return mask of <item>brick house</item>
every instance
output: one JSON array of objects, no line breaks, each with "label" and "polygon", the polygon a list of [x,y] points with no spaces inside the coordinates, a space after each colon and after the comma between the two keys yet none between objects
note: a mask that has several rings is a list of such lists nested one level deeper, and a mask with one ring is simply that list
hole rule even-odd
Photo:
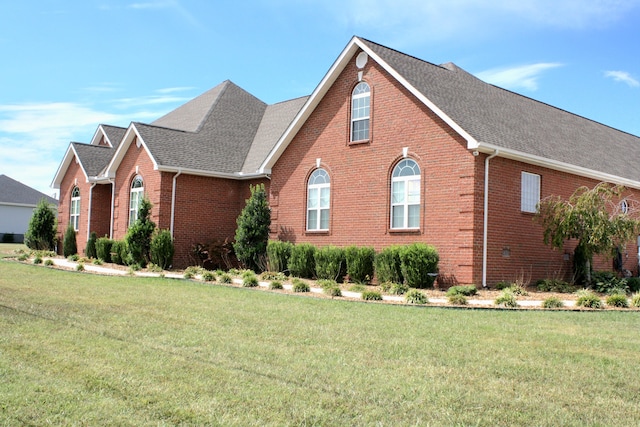
[{"label": "brick house", "polygon": [[[441,278],[451,282],[489,284],[523,275],[532,279],[566,273],[570,266],[571,244],[563,254],[543,245],[541,227],[532,221],[537,201],[551,195],[569,196],[581,185],[593,186],[602,181],[625,185],[628,190],[623,209],[634,209],[640,187],[640,173],[633,160],[640,157],[640,138],[483,82],[453,64],[435,65],[354,36],[310,96],[268,106],[228,81],[150,124],[132,123],[128,129],[99,127],[90,147],[72,143],[53,183],[60,186],[60,227],[69,222],[74,187],[93,198],[103,194],[110,204],[110,236],[122,238],[131,215],[128,207],[142,190],[154,203],[153,218],[160,227],[172,229],[179,255],[177,265],[187,263],[188,246],[209,236],[232,236],[236,217],[247,199],[249,183],[264,182],[269,189],[272,217],[271,238],[322,245],[367,245],[380,249],[393,244],[424,242],[438,247]],[[101,197],[94,207],[80,204],[80,217],[87,217],[81,234],[98,228],[96,209],[106,212]],[[624,268],[637,272],[637,244],[627,246]],[[143,178],[143,190],[134,189],[137,175]],[[94,158],[98,174],[87,175]],[[609,260],[601,259],[598,268],[610,268]],[[118,142],[113,142],[115,131],[124,133]]]}]

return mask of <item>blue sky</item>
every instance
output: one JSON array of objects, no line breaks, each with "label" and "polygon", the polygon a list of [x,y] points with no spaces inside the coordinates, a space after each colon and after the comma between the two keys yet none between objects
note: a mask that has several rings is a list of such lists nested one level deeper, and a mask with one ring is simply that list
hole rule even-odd
[{"label": "blue sky", "polygon": [[640,0],[258,0],[253,2],[194,0],[0,0],[0,165],[0,172],[50,195],[55,193],[49,186],[70,141],[89,142],[101,122],[126,127],[132,121],[150,122],[228,78],[268,104],[310,94],[354,34],[433,63],[453,62],[486,81],[636,135],[640,133]]}]

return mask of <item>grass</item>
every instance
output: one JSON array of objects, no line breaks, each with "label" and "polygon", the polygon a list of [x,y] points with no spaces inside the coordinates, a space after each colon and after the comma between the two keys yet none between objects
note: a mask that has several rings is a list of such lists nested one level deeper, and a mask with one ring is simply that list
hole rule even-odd
[{"label": "grass", "polygon": [[178,280],[87,275],[0,260],[0,425],[382,425],[566,425],[637,425],[640,421],[640,389],[632,373],[640,370],[639,312],[595,311],[590,312],[463,310],[359,303],[264,292]]}]

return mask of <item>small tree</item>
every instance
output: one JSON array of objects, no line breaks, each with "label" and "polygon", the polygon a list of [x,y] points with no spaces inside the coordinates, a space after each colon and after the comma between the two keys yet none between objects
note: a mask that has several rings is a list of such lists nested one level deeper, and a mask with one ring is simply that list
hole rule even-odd
[{"label": "small tree", "polygon": [[168,269],[172,265],[174,253],[175,251],[173,239],[169,230],[163,229],[154,234],[152,241],[151,239],[150,252],[151,262],[152,262],[164,270]]},{"label": "small tree", "polygon": [[141,266],[146,266],[150,259],[150,249],[152,236],[156,226],[154,222],[149,219],[152,206],[151,202],[145,197],[140,202],[137,220],[128,228],[125,239],[130,255],[129,263],[133,264],[137,264]]},{"label": "small tree", "polygon": [[91,232],[85,249],[85,253],[88,258],[97,258],[96,245],[97,237],[97,233],[95,232]]},{"label": "small tree", "polygon": [[30,248],[36,250],[53,250],[55,247],[55,238],[57,230],[56,218],[46,199],[42,198],[35,209],[29,223],[27,232],[25,233],[24,240],[25,244]]},{"label": "small tree", "polygon": [[574,261],[574,272],[577,283],[590,285],[592,260],[594,255],[603,254],[613,255],[617,247],[624,245],[635,237],[640,229],[640,222],[628,214],[623,212],[618,207],[625,187],[601,183],[591,189],[584,187],[578,188],[568,200],[563,200],[557,196],[550,197],[540,202],[536,219],[544,227],[544,243],[558,249],[562,248],[565,242],[570,239],[577,239]]},{"label": "small tree", "polygon": [[76,232],[72,224],[69,223],[64,235],[63,244],[63,256],[68,257],[77,253],[77,247]]},{"label": "small tree", "polygon": [[262,271],[265,263],[268,238],[271,219],[265,188],[263,184],[250,187],[251,193],[251,197],[246,201],[246,205],[237,219],[237,226],[235,237],[234,249],[237,257],[244,267],[257,271]]}]

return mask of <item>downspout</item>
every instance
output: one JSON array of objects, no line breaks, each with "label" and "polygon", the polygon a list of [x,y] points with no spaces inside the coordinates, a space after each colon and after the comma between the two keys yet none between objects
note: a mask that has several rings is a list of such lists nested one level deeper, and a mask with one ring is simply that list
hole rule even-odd
[{"label": "downspout", "polygon": [[174,175],[172,185],[172,192],[171,213],[170,228],[170,232],[172,239],[174,236],[174,231],[175,209],[175,201],[176,197],[177,179],[180,174],[181,175],[182,171],[180,168],[177,173]]},{"label": "downspout", "polygon": [[484,205],[483,216],[484,214],[483,223],[483,243],[482,266],[482,287],[487,288],[487,258],[488,236],[488,219],[489,197],[489,161],[498,155],[500,151],[496,150],[493,154],[485,158],[485,166],[484,170],[485,174],[484,179]]},{"label": "downspout", "polygon": [[93,188],[98,184],[94,182],[90,187],[89,192],[89,204],[88,208],[87,225],[87,242],[89,241],[90,235],[90,227],[91,222],[92,204],[93,201],[92,196],[92,192]]},{"label": "downspout", "polygon": [[109,239],[113,239],[114,216],[115,192],[115,181],[116,180],[112,179],[107,180],[112,184],[111,205],[110,226]]}]

